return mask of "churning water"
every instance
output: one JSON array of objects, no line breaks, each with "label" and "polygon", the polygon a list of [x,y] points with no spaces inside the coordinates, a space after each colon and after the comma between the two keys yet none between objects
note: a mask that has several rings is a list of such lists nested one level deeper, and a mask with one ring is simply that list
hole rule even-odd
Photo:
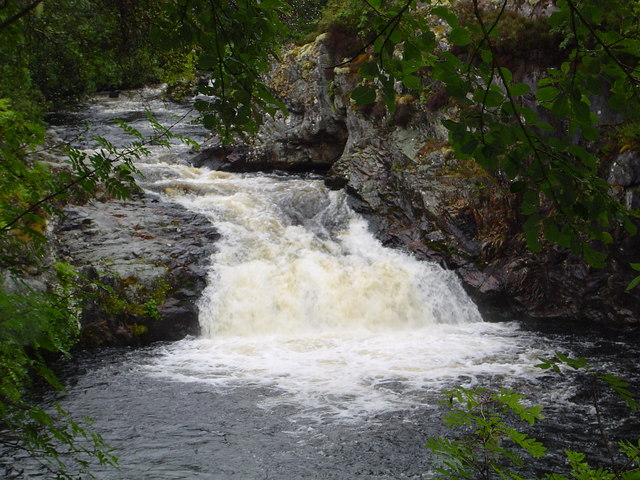
[{"label": "churning water", "polygon": [[[547,440],[581,441],[582,417],[589,409],[580,405],[581,386],[568,380],[557,381],[534,367],[538,359],[559,350],[577,354],[588,352],[599,362],[615,365],[622,352],[635,359],[639,346],[624,339],[611,339],[605,352],[615,352],[616,360],[596,347],[601,337],[525,330],[517,322],[486,323],[451,272],[382,246],[368,231],[365,221],[349,208],[345,193],[328,191],[320,179],[253,174],[232,174],[189,167],[177,153],[158,153],[140,164],[145,190],[207,216],[222,235],[211,261],[208,286],[200,302],[202,336],[132,351],[114,350],[82,354],[68,366],[68,392],[59,400],[73,415],[94,417],[98,429],[120,457],[121,471],[96,469],[100,479],[287,479],[368,479],[431,478],[432,464],[423,445],[428,437],[444,434],[439,407],[440,392],[455,385],[505,387],[522,390],[537,402],[551,406],[551,417],[561,415],[574,433],[553,433],[555,420],[546,431]],[[129,111],[140,109],[133,101],[119,101],[93,107],[93,119],[118,113],[135,122]],[[155,104],[153,109],[173,115],[173,110]]]},{"label": "churning water", "polygon": [[483,323],[480,314],[451,272],[380,245],[367,230],[366,223],[348,207],[344,192],[328,192],[321,180],[230,174],[167,164],[149,166],[146,187],[161,192],[188,208],[208,216],[223,236],[212,259],[209,285],[200,301],[202,338],[181,342],[167,348],[167,353],[147,368],[151,374],[180,381],[202,382],[221,387],[250,383],[277,388],[286,400],[300,406],[297,414],[317,415],[317,420],[336,417],[346,420],[416,402],[409,394],[448,377],[485,372],[508,374],[529,365],[509,365],[518,346],[510,333],[513,327]]}]

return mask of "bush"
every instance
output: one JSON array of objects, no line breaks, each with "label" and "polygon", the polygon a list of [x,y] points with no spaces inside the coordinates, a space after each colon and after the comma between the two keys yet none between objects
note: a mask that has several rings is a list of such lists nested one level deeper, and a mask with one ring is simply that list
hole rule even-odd
[{"label": "bush", "polygon": [[[441,437],[429,439],[426,445],[437,457],[441,466],[435,470],[445,478],[454,479],[473,478],[487,480],[494,478],[523,480],[522,474],[528,473],[523,467],[530,465],[529,456],[538,459],[546,455],[546,447],[539,441],[520,431],[517,426],[518,422],[526,422],[531,426],[542,417],[542,406],[527,406],[523,396],[508,390],[492,391],[482,388],[468,389],[459,387],[444,393],[446,399],[442,402],[449,410],[443,422],[462,433],[456,439]],[[640,479],[640,441],[634,444],[626,440],[619,441],[617,454],[622,461],[618,463],[611,446],[602,416],[600,386],[606,385],[633,411],[637,411],[637,404],[626,382],[613,375],[592,370],[583,358],[573,359],[558,353],[555,358],[544,360],[538,367],[551,370],[557,373],[572,372],[587,376],[593,386],[592,396],[597,432],[594,438],[595,443],[602,442],[601,447],[611,464],[607,467],[593,468],[585,460],[586,456],[580,452],[565,451],[569,467],[568,476],[558,473],[547,474],[548,480],[567,480],[571,478],[585,480]]]}]

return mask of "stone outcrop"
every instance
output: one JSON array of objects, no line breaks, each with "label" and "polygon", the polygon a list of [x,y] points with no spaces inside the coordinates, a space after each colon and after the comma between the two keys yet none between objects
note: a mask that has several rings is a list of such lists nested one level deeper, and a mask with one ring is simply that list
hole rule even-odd
[{"label": "stone outcrop", "polygon": [[150,195],[139,194],[130,200],[101,202],[96,200],[84,205],[68,206],[62,219],[55,230],[57,257],[76,266],[82,275],[80,283],[83,288],[92,290],[83,307],[82,320],[82,345],[87,346],[145,343],[156,340],[176,340],[199,331],[197,301],[206,284],[206,271],[218,234],[208,220],[175,204],[164,202]]},{"label": "stone outcrop", "polygon": [[[636,322],[640,317],[640,299],[636,291],[626,292],[624,287],[635,276],[629,265],[638,242],[618,232],[607,269],[593,269],[564,249],[549,245],[539,255],[528,250],[522,234],[518,199],[474,163],[455,159],[449,147],[436,92],[427,102],[419,103],[399,88],[395,114],[389,116],[381,102],[357,108],[350,100],[350,93],[359,80],[350,67],[326,68],[337,64],[343,59],[334,57],[326,36],[321,36],[312,44],[292,50],[274,70],[271,77],[272,87],[289,108],[289,114],[269,119],[251,144],[235,147],[211,147],[194,160],[197,164],[232,170],[282,169],[292,171],[321,167],[327,171],[326,183],[331,188],[347,188],[355,209],[369,218],[372,229],[385,244],[410,251],[420,258],[436,261],[458,273],[467,289],[489,316],[529,315],[539,317],[565,317],[603,321]],[[628,206],[637,206],[638,168],[640,161],[637,153],[626,152],[613,161],[609,179]]]},{"label": "stone outcrop", "polygon": [[270,86],[285,99],[288,114],[277,113],[273,118],[268,117],[251,145],[221,146],[215,145],[204,148],[191,162],[196,166],[203,166],[224,171],[253,171],[278,169],[288,171],[327,171],[343,153],[348,134],[343,107],[332,94],[331,70],[325,68],[331,65],[332,59],[321,37],[319,41],[295,49],[288,53],[274,69],[270,76]]}]

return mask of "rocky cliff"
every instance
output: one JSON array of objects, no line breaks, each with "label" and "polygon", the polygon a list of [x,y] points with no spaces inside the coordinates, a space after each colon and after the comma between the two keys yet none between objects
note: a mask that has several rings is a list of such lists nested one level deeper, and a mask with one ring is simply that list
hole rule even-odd
[{"label": "rocky cliff", "polygon": [[[335,68],[342,59],[337,56],[328,35],[322,35],[313,43],[291,50],[273,70],[270,85],[287,105],[289,112],[269,119],[250,145],[205,148],[194,160],[194,164],[235,171],[278,169],[294,171],[310,169],[327,171],[326,183],[331,188],[347,188],[354,208],[370,219],[371,227],[385,244],[410,251],[420,258],[436,261],[458,273],[467,289],[489,316],[523,315],[556,318],[563,317],[603,321],[636,322],[640,319],[640,298],[636,291],[626,292],[625,287],[634,275],[629,265],[638,246],[638,238],[628,238],[622,231],[614,231],[615,242],[607,269],[593,269],[564,249],[549,244],[540,255],[529,251],[521,233],[522,218],[519,214],[519,198],[471,161],[457,161],[447,142],[447,134],[440,121],[447,115],[442,92],[434,92],[419,100],[399,89],[395,112],[389,115],[381,102],[358,107],[349,100],[358,80],[353,64]],[[612,185],[612,193],[636,208],[638,197],[640,155],[629,151],[603,160],[602,172]]]}]

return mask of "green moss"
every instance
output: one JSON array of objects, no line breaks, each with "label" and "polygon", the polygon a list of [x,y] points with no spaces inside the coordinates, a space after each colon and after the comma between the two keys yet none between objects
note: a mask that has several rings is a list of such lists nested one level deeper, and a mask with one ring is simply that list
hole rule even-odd
[{"label": "green moss", "polygon": [[446,176],[463,179],[480,178],[491,178],[490,174],[473,159],[456,159],[454,162],[442,168],[437,174],[440,176]]},{"label": "green moss", "polygon": [[620,146],[620,151],[631,150],[640,150],[640,121],[633,122],[627,122],[619,127],[617,137],[617,142]]},{"label": "green moss", "polygon": [[147,333],[148,331],[148,327],[144,325],[136,324],[138,323],[134,323],[130,325],[130,330],[133,336],[136,337],[140,337]]},{"label": "green moss", "polygon": [[99,290],[94,297],[98,309],[110,318],[122,320],[128,323],[127,319],[136,319],[136,321],[145,323],[160,320],[159,306],[163,304],[170,289],[170,285],[166,279],[159,280],[151,285],[144,285],[140,283],[140,279],[134,276],[122,278],[109,273],[107,279],[97,283]]},{"label": "green moss", "polygon": [[[566,57],[566,52],[560,48],[562,37],[552,29],[546,17],[526,17],[512,10],[506,10],[501,15],[491,37],[496,59],[499,65],[514,68],[521,65],[544,67],[558,65]],[[459,20],[462,25],[476,25],[477,23],[472,2],[458,2],[454,8]],[[492,25],[501,11],[496,8],[484,8],[479,11],[485,24]],[[466,49],[472,54],[474,46],[481,39],[478,34],[476,41],[465,47],[455,47],[451,50],[457,54],[464,53]]]}]

